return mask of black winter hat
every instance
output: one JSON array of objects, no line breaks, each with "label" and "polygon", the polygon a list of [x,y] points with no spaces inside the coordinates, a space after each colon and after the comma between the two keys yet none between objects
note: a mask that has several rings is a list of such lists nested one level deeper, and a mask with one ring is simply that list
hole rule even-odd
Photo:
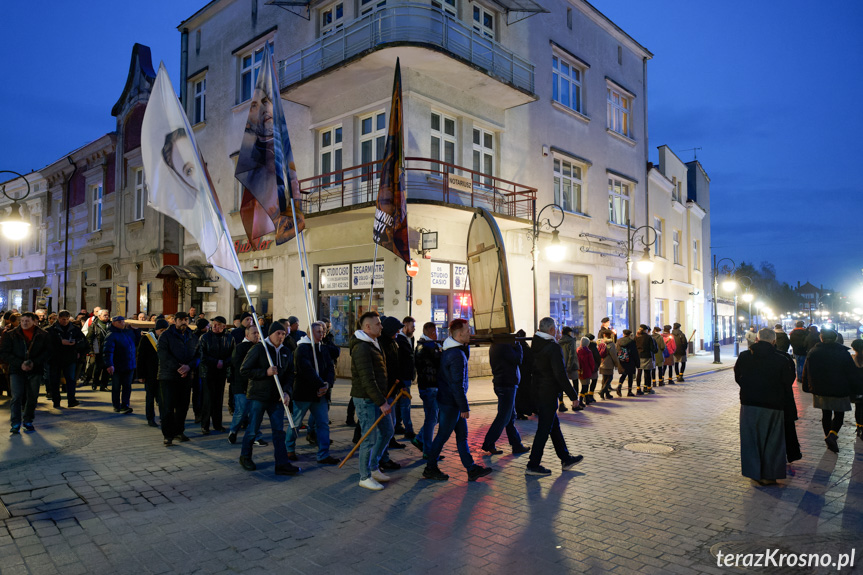
[{"label": "black winter hat", "polygon": [[283,325],[279,322],[278,321],[274,321],[270,326],[269,330],[268,335],[272,335],[275,332],[280,330],[283,331],[287,331]]}]

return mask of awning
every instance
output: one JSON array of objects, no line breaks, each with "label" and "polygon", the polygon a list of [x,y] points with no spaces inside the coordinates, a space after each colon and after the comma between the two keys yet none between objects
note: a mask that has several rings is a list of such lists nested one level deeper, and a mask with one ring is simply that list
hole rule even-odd
[{"label": "awning", "polygon": [[[496,4],[503,8],[506,14],[507,20],[507,26],[539,13],[550,13],[550,11],[532,0],[491,0]],[[511,19],[511,14],[516,16]]]},{"label": "awning", "polygon": [[160,278],[169,278],[174,277],[186,280],[198,280],[209,281],[209,277],[207,269],[211,266],[192,266],[164,265],[155,277]]}]

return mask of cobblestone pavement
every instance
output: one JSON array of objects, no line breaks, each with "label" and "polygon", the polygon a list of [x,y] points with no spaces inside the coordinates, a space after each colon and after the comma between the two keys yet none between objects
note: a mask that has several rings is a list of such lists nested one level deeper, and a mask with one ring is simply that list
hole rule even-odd
[{"label": "cobblestone pavement", "polygon": [[[576,472],[561,472],[549,444],[544,463],[554,470],[549,478],[524,477],[525,456],[482,457],[496,471],[488,478],[469,484],[450,443],[441,466],[452,477],[445,484],[423,480],[417,451],[410,447],[392,454],[403,466],[385,490],[376,494],[359,488],[356,459],[340,470],[315,464],[313,448],[301,439],[297,446],[304,472],[295,478],[274,476],[271,447],[255,449],[258,472],[244,472],[238,464],[239,446],[230,446],[224,433],[202,437],[189,421],[190,442],[168,449],[162,446],[160,432],[144,424],[141,386],[135,387],[132,416],[113,414],[106,393],[82,391],[82,407],[51,414],[43,401],[37,414],[35,433],[0,439],[0,570],[1,574],[282,573],[712,573],[744,571],[718,568],[715,554],[770,549],[850,553],[855,544],[857,564],[863,560],[863,442],[853,440],[853,424],[842,429],[838,457],[825,449],[817,413],[804,393],[798,399],[801,415],[798,425],[804,456],[780,487],[757,487],[740,475],[737,389],[730,370],[690,377],[684,384],[659,388],[658,395],[601,402],[580,413],[563,413],[561,421],[569,449],[586,457]],[[472,447],[476,449],[495,412],[492,405],[475,406],[468,422]],[[350,446],[351,430],[343,426],[344,407],[332,410],[334,454],[342,457]],[[670,454],[636,453],[623,448],[628,443],[662,444],[675,448]],[[526,442],[531,440],[536,424],[533,420],[517,422]],[[812,569],[752,570],[748,572],[815,573]]]}]

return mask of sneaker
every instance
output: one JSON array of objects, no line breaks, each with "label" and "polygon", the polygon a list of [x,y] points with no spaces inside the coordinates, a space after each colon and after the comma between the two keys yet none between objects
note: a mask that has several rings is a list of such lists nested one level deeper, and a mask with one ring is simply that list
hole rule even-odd
[{"label": "sneaker", "polygon": [[407,446],[405,444],[399,443],[394,439],[396,438],[391,438],[390,443],[389,441],[388,448],[391,449],[403,449]]},{"label": "sneaker", "polygon": [[113,410],[114,413],[119,413],[121,412],[123,408],[118,407],[114,407]]},{"label": "sneaker", "polygon": [[421,441],[420,441],[418,437],[415,437],[410,440],[411,445],[412,445],[420,451],[422,452],[423,450],[423,445]]},{"label": "sneaker", "polygon": [[123,408],[122,407],[121,412],[122,414],[126,414],[126,415],[134,413],[133,412],[133,408],[127,406]]},{"label": "sneaker", "polygon": [[371,472],[371,477],[380,483],[384,483],[389,482],[391,478],[380,470],[376,469]]},{"label": "sneaker", "polygon": [[[839,453],[839,450],[837,438],[837,434],[831,431],[825,439],[825,441],[829,450],[835,453]],[[24,427],[26,428],[27,423]]]},{"label": "sneaker", "polygon": [[583,460],[583,455],[578,455],[576,456],[569,456],[566,460],[562,461],[562,470],[567,471],[571,470],[579,463]]},{"label": "sneaker", "polygon": [[380,462],[379,466],[381,470],[392,471],[401,469],[401,465],[391,460],[389,460],[384,462]]},{"label": "sneaker", "polygon": [[531,448],[522,444],[521,444],[519,445],[513,446],[512,451],[513,455],[519,455],[530,452]]},{"label": "sneaker", "polygon": [[540,465],[534,467],[530,466],[526,467],[525,475],[534,476],[546,476],[551,475],[551,471],[547,468]]},{"label": "sneaker", "polygon": [[359,486],[369,490],[376,491],[384,490],[384,486],[377,481],[372,477],[367,478],[367,479],[359,481]]},{"label": "sneaker", "polygon": [[327,456],[326,458],[317,460],[317,463],[323,465],[338,465],[341,461],[340,459],[332,457],[333,456]]},{"label": "sneaker", "polygon": [[287,458],[291,461],[298,461],[298,457],[295,452],[287,452]]},{"label": "sneaker", "polygon": [[15,435],[20,434],[20,426],[16,425],[14,426],[12,426],[10,430],[10,434]]},{"label": "sneaker", "polygon": [[252,471],[256,470],[256,466],[251,457],[247,456],[240,456],[239,461],[243,469],[248,471]]},{"label": "sneaker", "polygon": [[178,435],[173,438],[176,439],[180,441],[181,442],[187,442],[191,440],[184,434],[186,433],[182,433]]},{"label": "sneaker", "polygon": [[677,382],[684,382],[684,378],[683,375],[678,375],[677,378]]},{"label": "sneaker", "polygon": [[71,400],[70,402],[69,400],[67,407],[71,408],[76,407],[81,404],[80,403],[80,402],[76,400]]},{"label": "sneaker", "polygon": [[475,465],[467,472],[468,476],[468,481],[475,481],[480,478],[491,474],[493,470],[489,467],[486,467],[478,465]]},{"label": "sneaker", "polygon": [[275,465],[275,474],[278,475],[289,475],[287,476],[295,475],[301,471],[301,469],[289,463],[284,464]]},{"label": "sneaker", "polygon": [[36,431],[32,423],[23,423],[23,427],[25,431],[30,432]]},{"label": "sneaker", "polygon": [[427,467],[423,470],[423,478],[432,480],[441,481],[447,481],[449,478],[449,476],[441,471],[438,467]]},{"label": "sneaker", "polygon": [[483,446],[479,451],[484,455],[490,456],[493,455],[499,455],[503,453],[503,451],[496,448],[496,446],[487,447]]},{"label": "sneaker", "polygon": [[234,444],[236,444],[237,438],[237,433],[233,432],[229,433],[228,438],[229,443]]},{"label": "sneaker", "polygon": [[256,439],[253,443],[253,445],[260,446],[267,446],[269,445],[268,442],[267,442],[262,439]]}]

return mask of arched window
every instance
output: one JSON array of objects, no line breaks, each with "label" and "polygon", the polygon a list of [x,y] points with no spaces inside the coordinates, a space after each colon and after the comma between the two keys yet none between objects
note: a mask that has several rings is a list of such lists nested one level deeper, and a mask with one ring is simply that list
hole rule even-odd
[{"label": "arched window", "polygon": [[100,280],[111,280],[113,276],[113,270],[111,265],[107,264],[100,267]]}]

